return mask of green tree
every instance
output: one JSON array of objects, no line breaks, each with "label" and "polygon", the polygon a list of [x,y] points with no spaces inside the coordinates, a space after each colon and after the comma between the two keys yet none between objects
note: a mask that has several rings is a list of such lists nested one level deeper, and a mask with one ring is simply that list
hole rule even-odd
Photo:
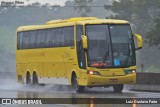
[{"label": "green tree", "polygon": [[154,15],[155,16],[156,16],[158,11],[159,11],[160,1],[160,0],[118,0],[120,1],[115,0],[112,5],[105,5],[104,7],[108,10],[110,10],[116,14],[110,18],[114,18],[123,19],[130,21],[131,22],[133,26],[132,26],[134,30],[135,31],[143,35],[145,35],[146,32],[151,21]]},{"label": "green tree", "polygon": [[88,13],[91,12],[91,5],[93,1],[94,0],[74,0],[74,4],[75,6],[74,7],[76,11],[81,13],[81,16],[87,16]]},{"label": "green tree", "polygon": [[160,43],[160,29],[159,31],[160,25],[160,18],[157,18],[153,20],[153,24],[150,29],[147,33],[145,42],[148,44],[150,45],[148,46],[155,46],[159,47]]}]

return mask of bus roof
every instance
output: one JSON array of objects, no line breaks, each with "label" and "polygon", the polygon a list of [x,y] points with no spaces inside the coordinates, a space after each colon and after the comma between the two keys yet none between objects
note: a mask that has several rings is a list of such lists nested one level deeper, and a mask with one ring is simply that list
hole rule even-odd
[{"label": "bus roof", "polygon": [[47,22],[43,25],[36,25],[26,26],[22,26],[17,29],[17,33],[19,31],[26,31],[30,30],[43,29],[57,27],[65,26],[74,25],[75,23],[78,24],[83,24],[81,25],[90,24],[106,24],[104,23],[109,24],[129,24],[129,22],[125,20],[109,19],[101,19],[94,17],[76,17],[67,19],[63,20],[61,19],[56,20],[52,20]]}]

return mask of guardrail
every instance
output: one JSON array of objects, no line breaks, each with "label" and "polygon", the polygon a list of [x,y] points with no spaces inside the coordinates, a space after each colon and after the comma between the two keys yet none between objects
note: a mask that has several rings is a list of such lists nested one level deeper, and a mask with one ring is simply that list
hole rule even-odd
[{"label": "guardrail", "polygon": [[129,90],[140,91],[147,91],[156,92],[160,92],[160,73],[137,73],[137,80],[136,84],[132,85],[127,85],[126,88],[127,86]]},{"label": "guardrail", "polygon": [[160,73],[137,73],[137,84],[141,84],[154,85],[160,85]]}]

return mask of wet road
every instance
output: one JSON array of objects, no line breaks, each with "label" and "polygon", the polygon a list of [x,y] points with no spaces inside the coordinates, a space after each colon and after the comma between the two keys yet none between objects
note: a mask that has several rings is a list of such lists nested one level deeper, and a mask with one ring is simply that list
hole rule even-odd
[{"label": "wet road", "polygon": [[[7,79],[7,81],[0,81],[0,98],[160,98],[160,93],[148,92],[141,92],[129,91],[127,87],[126,86],[122,93],[113,93],[113,92],[112,88],[98,88],[100,87],[92,88],[86,88],[86,90],[84,93],[78,94],[72,91],[70,87],[66,86],[56,86],[52,85],[38,86],[32,86],[19,84],[17,83],[13,80]],[[156,104],[73,104],[75,105],[67,104],[56,104],[52,105],[29,105],[29,107],[156,107],[160,107],[160,105]],[[7,107],[28,107],[27,105],[0,105],[0,106]]]}]

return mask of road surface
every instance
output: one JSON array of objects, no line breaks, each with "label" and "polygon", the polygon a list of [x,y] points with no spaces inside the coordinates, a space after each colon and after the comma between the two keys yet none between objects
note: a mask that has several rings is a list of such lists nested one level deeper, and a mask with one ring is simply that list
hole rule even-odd
[{"label": "road surface", "polygon": [[[5,77],[1,75],[0,78],[0,98],[55,98],[53,99],[62,98],[70,99],[79,98],[104,98],[101,100],[108,98],[120,98],[118,99],[127,98],[160,98],[160,93],[152,92],[144,92],[130,91],[128,87],[126,85],[122,93],[114,93],[112,87],[108,88],[99,87],[93,88],[86,88],[85,92],[83,93],[78,94],[73,91],[69,86],[49,85],[41,86],[35,86],[20,84],[16,82],[14,78],[10,77]],[[73,104],[67,103],[69,104],[56,104],[52,105],[48,104],[42,105],[0,105],[0,107],[160,107],[160,103],[159,105],[157,104]]]},{"label": "road surface", "polygon": [[[145,92],[129,91],[127,87],[126,86],[122,93],[114,93],[112,89],[113,88],[105,88],[101,87],[91,88],[86,88],[86,91],[83,93],[78,94],[71,90],[71,88],[67,86],[48,85],[42,86],[38,86],[24,85],[16,83],[15,80],[11,79],[2,79],[4,80],[0,80],[0,98],[160,98],[160,93],[149,92]],[[29,105],[29,107],[160,107],[160,105],[156,104],[58,104],[50,105],[47,104],[43,105]],[[0,106],[5,107],[28,107],[28,105],[0,105]]]}]

